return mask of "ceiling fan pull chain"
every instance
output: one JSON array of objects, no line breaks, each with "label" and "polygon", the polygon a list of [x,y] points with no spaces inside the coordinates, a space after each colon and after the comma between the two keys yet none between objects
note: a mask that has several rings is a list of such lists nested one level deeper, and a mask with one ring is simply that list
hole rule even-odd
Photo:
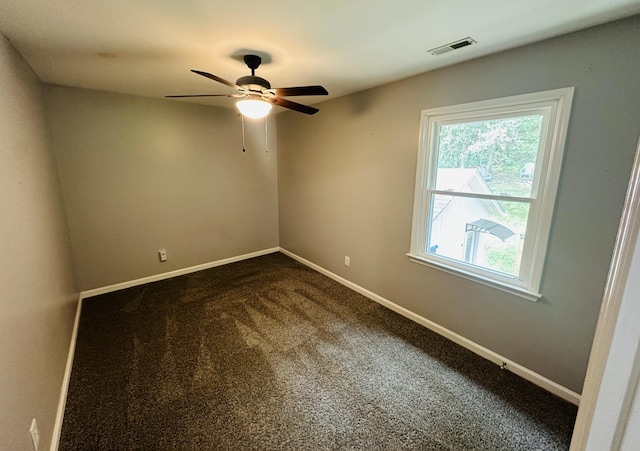
[{"label": "ceiling fan pull chain", "polygon": [[242,132],[242,152],[246,152],[245,143],[245,130],[244,117],[243,115],[239,115],[241,116]]},{"label": "ceiling fan pull chain", "polygon": [[267,117],[264,118],[265,128],[265,146],[266,154],[270,153],[269,152],[268,141],[268,121]]}]

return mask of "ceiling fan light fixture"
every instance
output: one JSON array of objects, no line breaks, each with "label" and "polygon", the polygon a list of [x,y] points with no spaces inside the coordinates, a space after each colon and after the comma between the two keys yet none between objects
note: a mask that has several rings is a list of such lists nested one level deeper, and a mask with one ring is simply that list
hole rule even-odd
[{"label": "ceiling fan light fixture", "polygon": [[237,108],[243,116],[254,119],[259,119],[265,117],[269,113],[272,108],[272,105],[266,101],[254,99],[245,99],[237,102],[236,105]]}]

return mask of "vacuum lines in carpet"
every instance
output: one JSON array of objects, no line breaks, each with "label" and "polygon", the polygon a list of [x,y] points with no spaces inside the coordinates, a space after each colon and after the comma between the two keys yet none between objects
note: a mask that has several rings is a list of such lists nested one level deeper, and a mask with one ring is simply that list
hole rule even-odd
[{"label": "vacuum lines in carpet", "polygon": [[517,376],[293,260],[277,253],[86,299],[84,300],[60,443],[60,450],[171,449],[301,449],[541,450],[568,449],[577,408]]}]

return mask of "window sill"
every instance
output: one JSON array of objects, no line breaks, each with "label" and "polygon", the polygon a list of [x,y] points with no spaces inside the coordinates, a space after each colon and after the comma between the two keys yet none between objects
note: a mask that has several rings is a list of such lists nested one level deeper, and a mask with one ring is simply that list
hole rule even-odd
[{"label": "window sill", "polygon": [[406,254],[412,262],[440,270],[449,274],[455,275],[474,282],[500,290],[519,297],[532,302],[537,302],[542,296],[542,294],[529,291],[522,288],[482,277],[478,275],[456,268],[449,267],[445,265],[432,262],[413,254]]}]

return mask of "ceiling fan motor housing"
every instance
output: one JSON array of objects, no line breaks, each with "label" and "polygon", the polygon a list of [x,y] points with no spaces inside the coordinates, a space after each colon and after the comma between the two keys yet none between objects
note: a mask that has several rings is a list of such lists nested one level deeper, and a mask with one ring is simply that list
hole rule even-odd
[{"label": "ceiling fan motor housing", "polygon": [[266,89],[270,89],[271,87],[270,83],[266,79],[253,75],[247,75],[237,79],[236,84],[251,90],[255,90],[257,89],[252,89],[252,85],[261,87],[256,90]]}]

